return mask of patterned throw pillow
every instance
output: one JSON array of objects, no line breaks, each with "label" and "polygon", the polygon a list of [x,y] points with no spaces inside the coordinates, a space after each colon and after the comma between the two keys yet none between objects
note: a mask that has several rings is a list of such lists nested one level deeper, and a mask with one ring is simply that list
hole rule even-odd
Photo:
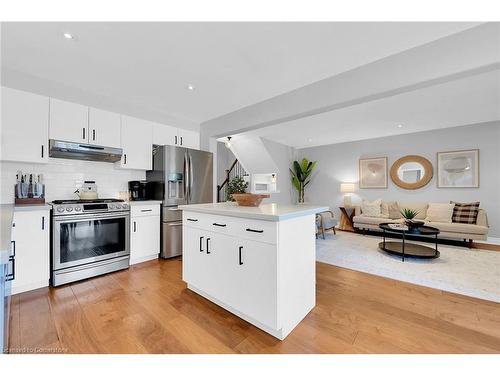
[{"label": "patterned throw pillow", "polygon": [[453,212],[452,221],[453,223],[476,224],[478,215],[480,202],[464,203],[459,203],[451,201],[449,202],[455,205]]}]

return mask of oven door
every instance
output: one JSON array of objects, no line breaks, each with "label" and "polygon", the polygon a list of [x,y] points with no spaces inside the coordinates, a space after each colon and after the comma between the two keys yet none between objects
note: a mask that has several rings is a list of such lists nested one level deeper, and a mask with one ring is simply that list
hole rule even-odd
[{"label": "oven door", "polygon": [[129,212],[123,213],[108,213],[81,215],[75,215],[63,217],[54,217],[53,224],[53,243],[52,248],[53,270],[58,270],[99,261],[113,258],[130,254],[129,233]]}]

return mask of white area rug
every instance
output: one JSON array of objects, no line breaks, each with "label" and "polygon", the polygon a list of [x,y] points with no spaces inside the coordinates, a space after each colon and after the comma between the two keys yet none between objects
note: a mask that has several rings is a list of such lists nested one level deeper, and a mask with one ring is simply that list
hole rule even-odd
[{"label": "white area rug", "polygon": [[318,261],[346,268],[425,286],[492,301],[500,302],[500,252],[439,245],[440,257],[436,259],[425,259],[405,258],[405,262],[401,262],[401,257],[389,254],[378,249],[378,243],[382,241],[381,237],[337,231],[335,236],[330,232],[325,235],[325,240],[320,238],[316,240],[316,255]]}]

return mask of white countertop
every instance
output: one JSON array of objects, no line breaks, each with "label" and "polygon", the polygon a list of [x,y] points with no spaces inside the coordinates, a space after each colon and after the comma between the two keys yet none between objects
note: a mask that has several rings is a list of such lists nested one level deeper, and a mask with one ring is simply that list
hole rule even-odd
[{"label": "white countertop", "polygon": [[158,205],[162,204],[162,201],[160,200],[144,200],[142,201],[128,201],[127,203],[131,206],[152,205]]},{"label": "white countertop", "polygon": [[53,207],[49,204],[45,203],[46,204],[42,204],[22,205],[15,205],[14,207],[14,211],[18,212],[21,211],[26,211],[45,210],[51,210],[52,208]]},{"label": "white countertop", "polygon": [[324,206],[304,204],[298,204],[294,205],[286,204],[263,204],[258,207],[249,207],[239,206],[233,202],[226,202],[222,203],[211,203],[203,204],[181,205],[178,209],[195,212],[227,216],[239,217],[270,221],[280,221],[302,216],[311,215],[328,210],[329,206]]}]

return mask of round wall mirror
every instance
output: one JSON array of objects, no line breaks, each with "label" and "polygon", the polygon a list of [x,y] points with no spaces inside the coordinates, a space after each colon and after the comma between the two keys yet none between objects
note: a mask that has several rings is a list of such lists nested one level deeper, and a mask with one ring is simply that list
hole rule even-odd
[{"label": "round wall mirror", "polygon": [[429,160],[423,157],[415,155],[409,155],[399,159],[391,165],[390,175],[393,182],[398,186],[405,189],[413,190],[421,188],[429,183],[433,176],[433,167]]}]

